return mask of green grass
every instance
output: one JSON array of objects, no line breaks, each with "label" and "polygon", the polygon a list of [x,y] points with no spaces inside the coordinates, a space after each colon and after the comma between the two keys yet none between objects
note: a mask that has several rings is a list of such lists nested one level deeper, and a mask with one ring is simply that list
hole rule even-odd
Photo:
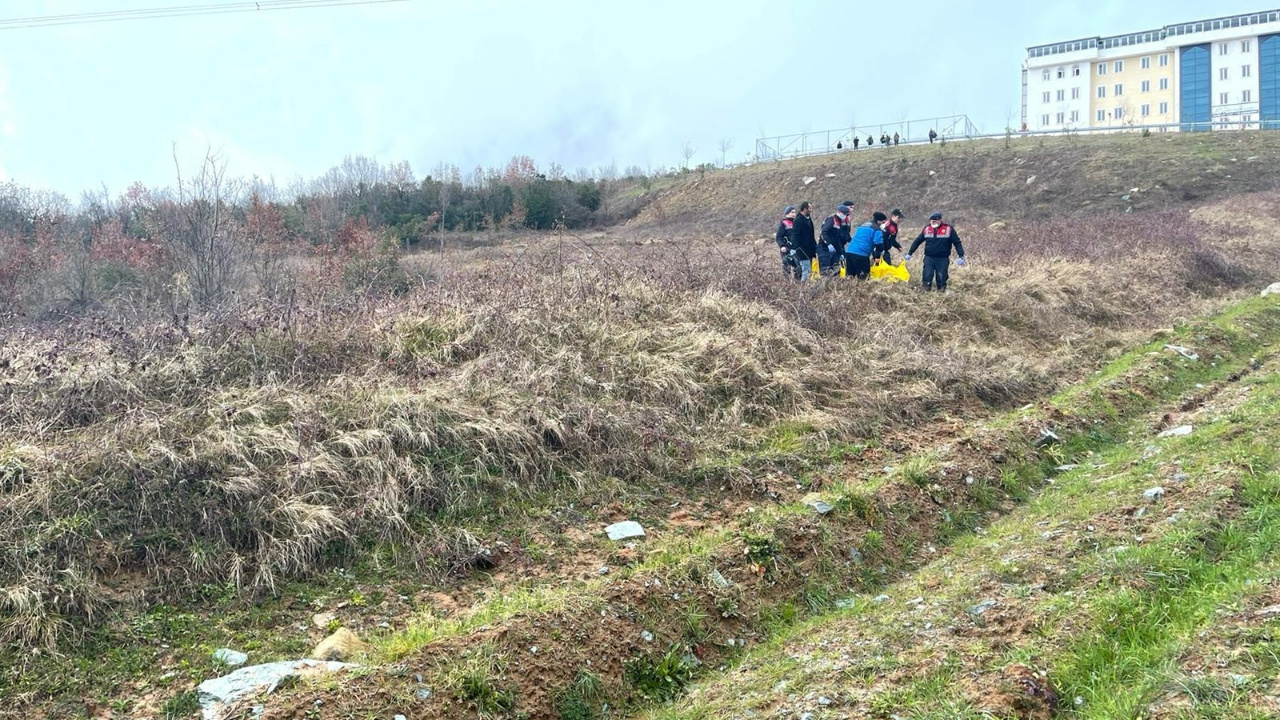
[{"label": "green grass", "polygon": [[[1280,658],[1280,620],[1259,627],[1237,627],[1221,620],[1280,583],[1280,377],[1273,368],[1243,384],[1251,389],[1243,403],[1183,439],[1155,441],[1145,420],[1127,423],[1096,437],[1088,461],[980,535],[966,535],[955,544],[953,554],[887,591],[894,599],[881,605],[858,596],[849,609],[781,628],[776,638],[744,657],[739,671],[696,684],[690,700],[650,713],[652,718],[710,718],[751,708],[762,709],[806,693],[856,697],[854,706],[877,717],[930,718],[990,717],[980,697],[965,692],[957,677],[994,676],[1015,664],[1048,669],[1048,678],[1063,700],[1059,716],[1088,720],[1148,718],[1152,703],[1177,695],[1187,706],[1169,717],[1237,719],[1271,717],[1255,704],[1258,692],[1275,694]],[[942,640],[939,648],[927,649],[901,623],[950,622],[994,581],[1004,585],[1002,602],[1017,603],[1035,622],[1032,631],[1002,651],[985,640]],[[1143,526],[1142,537],[1079,532],[1132,502],[1173,467],[1188,476],[1187,491],[1146,509],[1153,514],[1186,505],[1175,523],[1162,522],[1163,514]],[[1202,653],[1236,655],[1230,676],[1194,674],[1179,664],[1185,654],[1207,644]],[[913,616],[902,600],[918,595],[929,598],[926,612]],[[1057,577],[1053,587],[1033,592],[1026,584],[1047,572]],[[1129,362],[1124,373],[1149,372]],[[887,687],[876,683],[884,677],[901,677]],[[1206,374],[1203,365],[1178,379]],[[832,663],[844,663],[840,674],[826,669]],[[1210,642],[1222,632],[1221,649]]]}]

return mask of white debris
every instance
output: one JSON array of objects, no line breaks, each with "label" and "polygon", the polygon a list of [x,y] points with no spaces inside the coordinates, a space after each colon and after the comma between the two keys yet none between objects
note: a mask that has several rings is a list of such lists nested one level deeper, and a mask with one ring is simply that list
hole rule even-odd
[{"label": "white debris", "polygon": [[605,528],[605,532],[610,540],[617,541],[646,536],[645,530],[638,522],[632,521],[625,521],[613,524]]},{"label": "white debris", "polygon": [[1166,491],[1163,487],[1154,487],[1145,491],[1143,494],[1144,499],[1151,502],[1155,502],[1163,499]]},{"label": "white debris", "polygon": [[1163,438],[1188,436],[1194,432],[1194,426],[1190,425],[1183,425],[1161,432],[1158,437]]}]

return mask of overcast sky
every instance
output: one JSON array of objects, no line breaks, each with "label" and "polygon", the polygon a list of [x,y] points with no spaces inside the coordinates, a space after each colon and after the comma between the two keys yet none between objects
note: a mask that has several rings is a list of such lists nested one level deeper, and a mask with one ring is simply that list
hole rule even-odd
[{"label": "overcast sky", "polygon": [[[1266,9],[1260,0],[1103,0],[1043,3],[1017,1],[689,0],[409,0],[405,3],[0,31],[0,177],[77,196],[82,189],[107,186],[115,195],[136,179],[155,186],[173,182],[172,144],[186,157],[210,145],[228,161],[233,175],[273,177],[281,183],[322,173],[352,153],[389,163],[408,160],[421,178],[443,160],[467,170],[528,153],[543,166],[554,160],[567,167],[677,166],[686,140],[698,150],[692,162],[719,161],[719,140],[732,138],[731,161],[752,152],[755,137],[916,118],[966,113],[986,132],[1000,131],[1020,105],[1020,66],[1027,45],[1148,29],[1181,21]],[[0,0],[0,20],[30,16],[192,4],[187,0]]]}]

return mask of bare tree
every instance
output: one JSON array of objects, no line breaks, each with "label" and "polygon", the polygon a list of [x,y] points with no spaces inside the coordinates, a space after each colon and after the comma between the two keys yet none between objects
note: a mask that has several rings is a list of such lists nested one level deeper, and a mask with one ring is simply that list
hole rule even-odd
[{"label": "bare tree", "polygon": [[691,142],[686,142],[682,149],[682,156],[684,160],[683,168],[687,170],[689,167],[689,162],[696,153],[696,149]]},{"label": "bare tree", "polygon": [[240,183],[227,177],[225,163],[211,149],[207,151],[196,173],[188,178],[184,178],[174,145],[174,158],[177,181],[174,196],[159,209],[160,239],[168,245],[177,269],[184,274],[193,300],[200,305],[211,305],[223,299],[230,290],[240,268],[245,246],[243,227],[237,222],[234,211],[241,187]]},{"label": "bare tree", "polygon": [[732,149],[734,142],[731,138],[724,138],[720,140],[718,147],[722,155],[721,167],[725,167],[727,164],[727,154],[730,149]]}]

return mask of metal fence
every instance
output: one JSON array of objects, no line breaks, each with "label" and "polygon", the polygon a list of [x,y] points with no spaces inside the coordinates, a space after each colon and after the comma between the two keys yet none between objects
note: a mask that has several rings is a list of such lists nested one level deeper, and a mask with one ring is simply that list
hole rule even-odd
[{"label": "metal fence", "polygon": [[899,122],[856,126],[834,130],[828,130],[757,139],[755,161],[773,160],[824,154],[854,148],[854,140],[873,147],[879,145],[883,136],[898,136],[900,143],[927,142],[930,131],[936,132],[939,137],[972,137],[980,135],[978,127],[965,115],[918,120],[904,120]]},{"label": "metal fence", "polygon": [[[1176,132],[1268,131],[1280,130],[1280,119],[1247,122],[1223,118],[1197,123],[1138,124],[1109,127],[1029,131],[1007,130],[1002,132],[982,134],[964,115],[947,119],[957,121],[938,132],[937,144],[944,144],[960,141],[1003,139],[1011,141],[1041,137],[1068,137],[1105,134],[1154,134]],[[850,152],[884,152],[879,140],[880,135],[897,126],[885,125],[881,131],[871,133],[877,144],[869,148],[864,144],[855,150],[851,143],[854,130],[825,131],[757,140],[757,148],[755,156],[730,167],[791,159]],[[900,145],[918,145],[930,143],[925,129],[923,138],[918,135],[900,137]],[[922,128],[923,122],[912,121],[912,125]],[[866,133],[865,128],[857,129]]]}]

